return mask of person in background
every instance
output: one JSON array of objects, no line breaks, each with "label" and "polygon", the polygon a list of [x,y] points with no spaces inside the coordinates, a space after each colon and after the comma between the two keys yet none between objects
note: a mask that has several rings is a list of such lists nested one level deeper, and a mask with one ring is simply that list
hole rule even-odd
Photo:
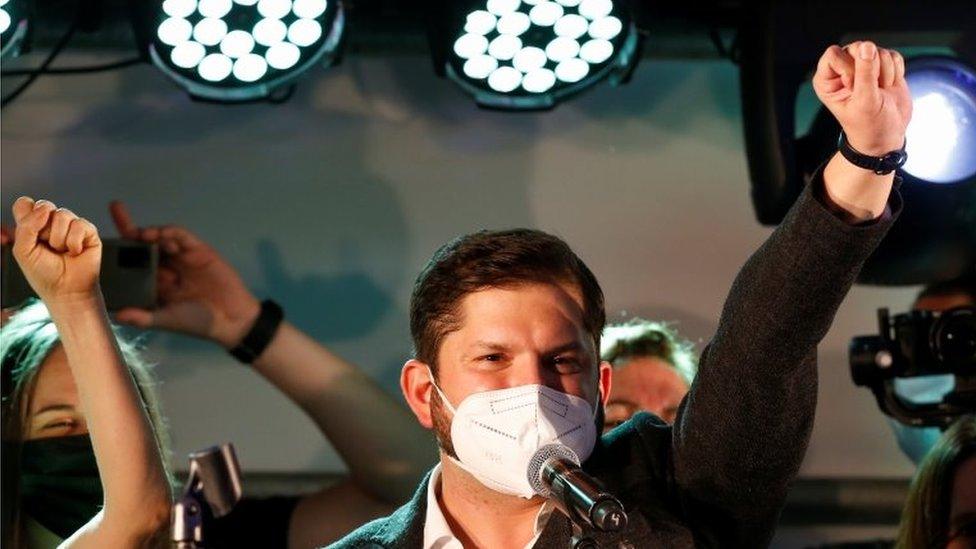
[{"label": "person in background", "polygon": [[968,307],[976,306],[976,272],[956,279],[934,283],[923,289],[916,298],[912,308],[917,310],[934,311],[944,311],[952,308],[969,306]]},{"label": "person in background", "polygon": [[603,332],[601,344],[601,358],[614,367],[614,381],[608,402],[605,409],[604,433],[628,420],[639,411],[651,412],[668,423],[674,423],[680,403],[689,390],[697,370],[697,360],[692,343],[679,337],[676,331],[666,323],[637,318],[625,323],[607,326]]},{"label": "person in background", "polygon": [[[329,351],[286,320],[272,314],[281,311],[272,303],[259,301],[246,286],[236,271],[211,247],[185,228],[173,225],[138,227],[123,203],[113,202],[109,209],[121,237],[159,245],[161,259],[157,282],[159,305],[155,310],[125,309],[116,312],[116,321],[141,328],[171,331],[210,341],[252,363],[248,366],[296,403],[313,421],[347,464],[350,478],[305,496],[244,499],[229,516],[215,522],[211,540],[215,547],[287,547],[291,549],[319,546],[335,540],[365,522],[386,514],[407,500],[427,469],[437,459],[428,435],[414,420],[406,408],[398,404],[363,371]],[[262,331],[267,337],[264,348],[250,348],[242,357],[240,345]]]},{"label": "person in background", "polygon": [[976,549],[976,416],[970,415],[956,420],[922,461],[912,482],[903,512],[895,549]]},{"label": "person in background", "polygon": [[118,338],[108,320],[98,280],[103,245],[94,226],[65,209],[58,209],[51,202],[20,197],[13,206],[16,229],[13,256],[43,304],[33,304],[20,311],[0,331],[3,380],[3,543],[5,547],[40,549],[58,547],[87,548],[164,546],[171,504],[170,486],[161,448],[165,447],[165,436],[145,364],[138,360],[130,344]]},{"label": "person in background", "polygon": [[[916,298],[913,304],[913,310],[941,312],[958,307],[976,307],[976,274],[955,279],[932,284],[923,289]],[[954,388],[955,379],[952,374],[899,379],[895,380],[895,391],[901,398],[917,403],[931,403],[940,402],[944,396]],[[905,425],[891,418],[887,418],[894,432],[900,449],[917,466],[939,439],[942,433],[937,427],[913,427]]]}]

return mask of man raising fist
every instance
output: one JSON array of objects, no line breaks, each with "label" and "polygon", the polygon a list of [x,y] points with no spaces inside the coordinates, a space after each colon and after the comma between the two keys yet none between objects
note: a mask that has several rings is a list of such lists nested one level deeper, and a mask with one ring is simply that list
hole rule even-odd
[{"label": "man raising fist", "polygon": [[911,110],[901,57],[866,41],[825,51],[815,78],[816,92],[845,128],[840,150],[813,179],[779,227],[741,269],[726,300],[717,332],[701,357],[698,374],[672,425],[646,413],[638,414],[602,438],[596,436],[611,386],[612,368],[597,358],[605,316],[602,292],[591,270],[557,237],[529,229],[475,233],[456,239],[438,250],[417,279],[409,308],[415,355],[402,369],[401,388],[419,424],[436,432],[442,458],[409,503],[388,518],[372,522],[340,541],[338,547],[431,548],[489,547],[493,548],[568,547],[574,533],[568,518],[540,496],[526,475],[531,459],[543,445],[560,444],[579,456],[584,470],[604,484],[624,505],[629,517],[625,531],[609,535],[584,526],[578,533],[604,547],[762,547],[769,543],[787,493],[804,457],[813,424],[817,392],[816,348],[864,262],[889,229],[902,204],[892,185]]},{"label": "man raising fist", "polygon": [[[889,153],[902,150],[905,144],[905,137],[912,110],[911,98],[905,78],[905,61],[897,51],[878,48],[872,41],[853,42],[845,48],[831,45],[820,59],[813,81],[814,89],[818,97],[838,121],[843,129],[846,142],[856,151],[865,156],[880,158]],[[832,202],[847,211],[852,220],[866,220],[876,218],[881,214],[894,178],[893,173],[877,174],[853,164],[838,152],[828,164],[824,172],[827,195]]]}]

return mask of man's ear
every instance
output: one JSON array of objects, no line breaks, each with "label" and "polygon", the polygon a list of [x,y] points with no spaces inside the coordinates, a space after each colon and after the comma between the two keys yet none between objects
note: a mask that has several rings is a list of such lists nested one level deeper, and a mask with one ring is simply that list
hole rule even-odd
[{"label": "man's ear", "polygon": [[608,361],[601,361],[599,365],[599,386],[601,393],[600,397],[603,406],[605,406],[609,400],[612,386],[612,379],[613,367]]},{"label": "man's ear", "polygon": [[408,405],[422,426],[428,429],[433,428],[430,404],[433,387],[431,376],[431,370],[427,364],[415,359],[411,359],[406,362],[402,368],[400,380],[401,389]]}]

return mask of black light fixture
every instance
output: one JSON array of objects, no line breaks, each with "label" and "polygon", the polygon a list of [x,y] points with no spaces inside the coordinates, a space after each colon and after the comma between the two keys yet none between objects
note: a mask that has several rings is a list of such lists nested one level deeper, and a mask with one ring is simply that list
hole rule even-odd
[{"label": "black light fixture", "polygon": [[435,71],[453,81],[483,107],[516,110],[550,109],[561,101],[605,79],[617,84],[628,78],[639,56],[640,39],[627,0],[478,0],[472,1],[434,0],[428,3],[429,35]]},{"label": "black light fixture", "polygon": [[29,13],[30,3],[26,0],[0,0],[0,58],[6,58],[18,55],[21,51],[28,34],[30,21]]},{"label": "black light fixture", "polygon": [[[901,217],[862,270],[859,283],[894,285],[919,284],[958,277],[972,270],[976,264],[976,82],[972,65],[976,62],[976,27],[966,22],[976,21],[976,4],[969,2],[946,2],[935,9],[919,0],[893,4],[877,0],[862,2],[762,2],[752,7],[739,31],[741,91],[746,148],[752,188],[752,198],[758,220],[767,226],[779,223],[817,167],[835,151],[840,127],[828,111],[821,107],[808,130],[800,136],[796,119],[799,91],[810,80],[820,56],[829,45],[867,38],[906,54],[906,73],[913,96],[914,112],[907,139],[908,162],[899,172],[906,205]],[[912,55],[913,52],[941,51],[944,55]]]},{"label": "black light fixture", "polygon": [[272,99],[284,95],[296,80],[315,66],[332,64],[337,56],[346,23],[341,0],[167,0],[151,2],[136,2],[137,31],[152,63],[196,99],[230,103]]}]

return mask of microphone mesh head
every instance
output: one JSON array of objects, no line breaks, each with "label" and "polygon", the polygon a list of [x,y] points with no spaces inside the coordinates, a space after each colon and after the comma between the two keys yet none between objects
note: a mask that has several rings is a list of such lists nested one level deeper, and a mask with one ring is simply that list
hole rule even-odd
[{"label": "microphone mesh head", "polygon": [[579,464],[579,459],[576,453],[570,448],[564,445],[558,444],[550,444],[539,448],[530,460],[527,470],[527,477],[530,485],[536,493],[545,497],[549,496],[550,489],[543,479],[543,466],[549,461],[553,459],[561,460],[570,462],[578,466]]}]

